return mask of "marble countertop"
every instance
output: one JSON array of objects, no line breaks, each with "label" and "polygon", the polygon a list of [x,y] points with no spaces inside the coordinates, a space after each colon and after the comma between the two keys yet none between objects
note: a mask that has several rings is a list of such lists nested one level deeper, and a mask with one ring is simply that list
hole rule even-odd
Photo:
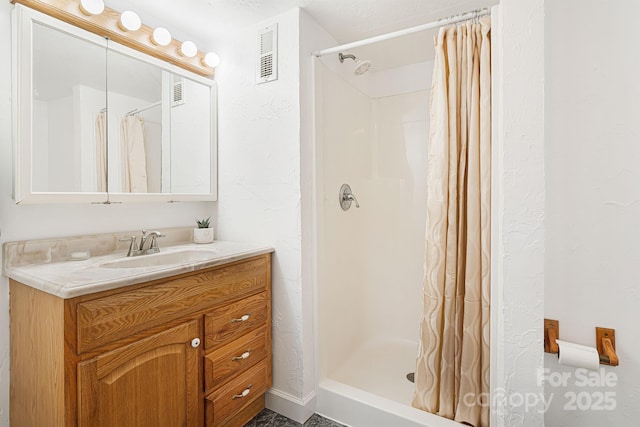
[{"label": "marble countertop", "polygon": [[[160,253],[126,258],[126,250],[117,250],[110,253],[93,256],[85,260],[71,260],[68,256],[62,257],[51,256],[52,250],[49,246],[48,259],[41,260],[42,256],[34,257],[40,261],[25,263],[23,254],[30,242],[15,242],[5,243],[4,252],[5,256],[4,273],[7,277],[48,293],[65,299],[168,277],[212,267],[267,253],[273,252],[273,247],[243,242],[215,241],[208,244],[180,243],[160,249]],[[131,261],[141,266],[117,266],[121,259],[127,262]],[[36,245],[40,252],[48,252],[42,249],[45,245],[40,242]]]}]

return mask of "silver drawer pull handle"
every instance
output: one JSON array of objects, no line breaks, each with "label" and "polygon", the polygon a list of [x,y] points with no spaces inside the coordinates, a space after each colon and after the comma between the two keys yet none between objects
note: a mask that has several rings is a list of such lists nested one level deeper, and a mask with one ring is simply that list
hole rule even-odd
[{"label": "silver drawer pull handle", "polygon": [[235,318],[231,320],[232,323],[243,322],[247,321],[250,317],[251,313],[248,313],[239,318]]},{"label": "silver drawer pull handle", "polygon": [[233,400],[246,397],[250,392],[250,390],[252,386],[252,384],[249,384],[246,389],[240,394],[233,395],[232,398]]},{"label": "silver drawer pull handle", "polygon": [[249,349],[240,356],[236,356],[231,359],[233,361],[237,361],[247,359],[252,351],[253,350]]}]

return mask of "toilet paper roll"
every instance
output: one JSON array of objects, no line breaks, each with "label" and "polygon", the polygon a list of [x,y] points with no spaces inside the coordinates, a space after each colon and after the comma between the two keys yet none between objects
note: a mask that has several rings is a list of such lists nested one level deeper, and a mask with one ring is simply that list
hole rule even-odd
[{"label": "toilet paper roll", "polygon": [[596,348],[582,345],[559,340],[556,341],[559,347],[559,353],[558,355],[560,364],[564,365],[593,370],[599,370],[599,355]]}]

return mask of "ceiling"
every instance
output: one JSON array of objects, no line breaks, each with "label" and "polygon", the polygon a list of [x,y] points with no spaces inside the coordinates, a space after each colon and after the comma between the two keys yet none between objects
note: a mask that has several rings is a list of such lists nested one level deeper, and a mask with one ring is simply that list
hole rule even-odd
[{"label": "ceiling", "polygon": [[166,26],[179,41],[191,38],[201,46],[201,50],[214,48],[224,41],[225,37],[236,30],[267,19],[296,7],[300,7],[312,17],[341,44],[413,26],[492,5],[497,4],[499,0],[179,0],[105,0],[108,6],[120,11],[132,9],[139,13],[144,23],[151,26]]}]

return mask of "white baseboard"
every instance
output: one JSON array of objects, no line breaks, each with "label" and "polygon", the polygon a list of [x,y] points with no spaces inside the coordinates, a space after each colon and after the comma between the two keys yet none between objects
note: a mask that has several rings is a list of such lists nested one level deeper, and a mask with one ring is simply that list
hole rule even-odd
[{"label": "white baseboard", "polygon": [[296,397],[276,389],[272,388],[265,393],[265,406],[269,409],[302,424],[310,418],[314,414],[316,405],[316,397],[315,392],[312,392],[302,399]]}]

